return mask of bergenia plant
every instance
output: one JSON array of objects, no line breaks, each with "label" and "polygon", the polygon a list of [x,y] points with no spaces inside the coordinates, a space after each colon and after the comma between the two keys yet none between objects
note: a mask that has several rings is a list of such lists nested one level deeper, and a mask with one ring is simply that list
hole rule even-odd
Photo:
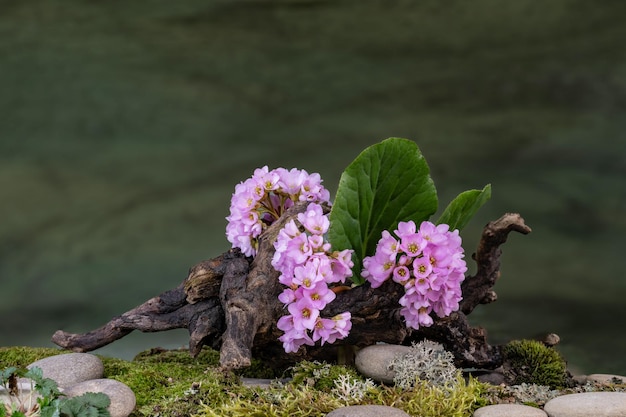
[{"label": "bergenia plant", "polygon": [[231,199],[230,214],[227,218],[228,222],[226,233],[227,238],[233,247],[239,248],[247,256],[254,256],[258,248],[258,236],[297,201],[322,202],[329,203],[329,192],[323,187],[320,175],[316,173],[309,174],[304,170],[279,168],[269,171],[268,166],[254,170],[253,176],[235,187],[235,191]]},{"label": "bergenia plant", "polygon": [[334,289],[345,282],[346,278],[352,275],[352,250],[331,251],[331,246],[324,238],[330,223],[320,204],[310,203],[304,213],[299,213],[297,217],[300,227],[291,219],[280,232],[274,246],[276,250],[271,264],[280,274],[279,281],[286,287],[278,298],[284,303],[289,313],[278,320],[277,327],[285,333],[280,338],[286,352],[295,352],[303,345],[312,345],[319,340],[322,345],[327,342],[332,343],[347,336],[351,327],[351,313],[347,312],[328,318],[321,317],[321,311],[336,298]]},{"label": "bergenia plant", "polygon": [[251,178],[237,185],[231,201],[226,238],[247,256],[254,256],[258,248],[258,236],[297,201],[311,201],[307,210],[285,226],[275,243],[274,267],[280,274],[280,281],[286,288],[278,297],[289,313],[279,319],[277,326],[285,333],[280,338],[287,352],[295,352],[303,345],[331,343],[346,336],[351,328],[350,311],[331,318],[321,318],[324,307],[336,297],[335,290],[350,277],[352,287],[368,282],[375,288],[390,278],[404,286],[405,293],[400,300],[401,312],[408,326],[416,329],[433,323],[433,313],[442,318],[458,308],[462,296],[460,288],[466,270],[459,232],[490,197],[490,186],[461,193],[449,204],[435,224],[428,220],[438,209],[437,193],[426,162],[416,144],[408,139],[389,138],[364,150],[344,171],[329,215],[325,215],[320,204],[330,205],[330,194],[322,185],[320,174],[309,174],[304,170],[280,168],[270,171],[267,166],[256,170]]},{"label": "bergenia plant", "polygon": [[372,288],[376,288],[390,278],[404,287],[405,293],[398,301],[402,307],[400,311],[408,327],[417,329],[421,326],[427,327],[433,324],[431,311],[440,317],[445,317],[459,308],[459,302],[462,298],[461,285],[467,268],[464,259],[464,252],[458,230],[450,231],[447,224],[436,225],[428,221],[422,222],[418,230],[414,221],[398,223],[398,229],[394,231],[395,236],[384,230],[377,246],[375,255],[363,259],[364,270],[362,274],[371,284]]}]

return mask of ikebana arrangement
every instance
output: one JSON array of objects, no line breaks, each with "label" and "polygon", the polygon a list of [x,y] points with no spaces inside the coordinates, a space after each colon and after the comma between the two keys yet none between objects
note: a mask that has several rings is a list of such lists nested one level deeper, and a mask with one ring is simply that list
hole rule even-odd
[{"label": "ikebana arrangement", "polygon": [[425,159],[414,141],[391,137],[364,150],[343,172],[333,200],[318,174],[296,169],[258,167],[249,178],[235,186],[225,234],[232,247],[218,256],[194,265],[180,285],[113,319],[98,329],[79,335],[58,330],[51,340],[61,347],[81,352],[94,350],[137,330],[147,333],[185,327],[190,332],[189,351],[195,357],[205,345],[220,350],[220,367],[230,370],[249,366],[252,358],[267,359],[275,366],[284,366],[304,360],[332,360],[341,357],[349,362],[352,349],[381,342],[408,345],[426,339],[440,344],[453,355],[455,366],[493,370],[504,363],[503,347],[488,344],[485,329],[470,326],[467,317],[476,306],[497,300],[493,286],[499,277],[500,248],[512,230],[527,235],[531,230],[517,213],[508,213],[485,226],[477,250],[472,256],[477,266],[475,275],[464,276],[468,269],[459,232],[491,195],[491,185],[461,193],[447,205],[437,220],[430,219],[438,210],[437,192]]}]

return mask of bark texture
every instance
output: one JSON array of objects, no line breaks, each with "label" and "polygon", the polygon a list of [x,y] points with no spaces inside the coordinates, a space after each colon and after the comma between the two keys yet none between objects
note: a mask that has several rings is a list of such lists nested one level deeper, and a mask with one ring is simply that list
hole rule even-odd
[{"label": "bark texture", "polygon": [[369,283],[337,294],[336,298],[322,313],[328,317],[350,310],[352,317],[352,329],[348,337],[332,345],[303,347],[297,353],[286,354],[277,338],[282,334],[276,327],[277,320],[286,313],[277,298],[283,289],[271,264],[274,251],[273,244],[281,227],[305,209],[305,205],[297,204],[289,210],[260,237],[258,254],[254,259],[246,258],[238,249],[230,250],[213,259],[204,261],[190,268],[188,276],[180,285],[111,320],[104,326],[84,334],[72,334],[59,330],[51,337],[54,343],[64,348],[79,352],[91,351],[123,337],[134,330],[153,332],[186,327],[190,332],[189,352],[195,356],[206,345],[220,350],[220,363],[225,370],[249,366],[252,357],[269,360],[278,367],[305,359],[330,360],[337,357],[339,346],[346,346],[342,353],[379,342],[408,344],[426,338],[441,343],[454,354],[458,366],[493,369],[502,364],[501,347],[488,345],[485,329],[470,326],[466,317],[479,305],[497,300],[493,287],[499,277],[501,247],[512,230],[527,235],[531,230],[518,214],[508,213],[485,226],[477,251],[471,258],[477,263],[476,275],[466,277],[462,285],[463,298],[458,311],[445,318],[435,318],[433,326],[417,330],[407,329],[400,314],[398,301],[402,295],[402,287],[389,280],[377,289],[372,289]]}]

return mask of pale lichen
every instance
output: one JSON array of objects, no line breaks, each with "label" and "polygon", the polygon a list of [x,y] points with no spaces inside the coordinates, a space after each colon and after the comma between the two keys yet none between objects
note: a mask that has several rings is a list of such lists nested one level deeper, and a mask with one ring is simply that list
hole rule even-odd
[{"label": "pale lichen", "polygon": [[454,358],[452,354],[444,349],[441,344],[426,340],[412,344],[407,354],[399,355],[393,359],[389,365],[389,369],[394,372],[394,381],[395,385],[404,389],[408,389],[414,386],[419,381],[425,381],[436,386],[444,386],[456,383],[461,373],[455,366],[453,362]]},{"label": "pale lichen", "polygon": [[363,399],[368,392],[374,389],[375,385],[371,379],[360,380],[360,379],[353,378],[346,374],[341,374],[335,381],[335,386],[330,392],[347,405],[357,403]]}]

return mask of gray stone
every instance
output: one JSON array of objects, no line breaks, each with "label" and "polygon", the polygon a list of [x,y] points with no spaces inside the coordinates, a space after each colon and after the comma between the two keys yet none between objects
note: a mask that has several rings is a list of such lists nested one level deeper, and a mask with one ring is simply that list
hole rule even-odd
[{"label": "gray stone", "polygon": [[478,373],[473,373],[472,376],[476,379],[481,382],[486,383],[493,385],[499,385],[505,383],[505,377],[503,373],[497,370],[493,370],[495,371],[490,371]]},{"label": "gray stone", "polygon": [[544,407],[544,411],[551,417],[626,417],[626,393],[622,392],[588,392],[584,393],[570,394],[557,397],[547,402]]},{"label": "gray stone", "polygon": [[395,375],[394,371],[389,369],[389,365],[396,357],[408,354],[411,348],[407,346],[388,344],[379,344],[366,347],[358,351],[355,358],[355,365],[358,371],[364,376],[370,378],[375,381],[387,384],[393,384],[393,379]]},{"label": "gray stone", "polygon": [[353,406],[349,406],[340,408],[328,413],[326,417],[410,417],[408,414],[401,410],[393,407],[378,405],[357,405]]},{"label": "gray stone", "polygon": [[583,374],[579,375],[573,375],[572,378],[573,382],[577,385],[583,385],[587,383],[588,381],[588,376],[586,375],[581,375]]},{"label": "gray stone", "polygon": [[498,404],[496,405],[491,405],[479,408],[473,413],[473,417],[545,417],[548,415],[540,409],[533,407],[517,404]]},{"label": "gray stone", "polygon": [[126,385],[118,381],[110,379],[96,379],[82,382],[67,388],[63,393],[69,397],[74,397],[79,396],[88,392],[101,393],[105,394],[110,398],[111,402],[109,409],[111,417],[126,417],[132,413],[136,405],[136,397],[132,390]]},{"label": "gray stone", "polygon": [[102,378],[104,370],[102,362],[98,357],[92,354],[82,353],[68,353],[45,358],[30,364],[27,368],[37,367],[41,368],[44,377],[54,380],[61,389],[75,384],[84,381],[93,379]]},{"label": "gray stone", "polygon": [[603,384],[620,383],[626,383],[626,376],[615,375],[611,374],[591,374],[587,376],[587,381]]}]

